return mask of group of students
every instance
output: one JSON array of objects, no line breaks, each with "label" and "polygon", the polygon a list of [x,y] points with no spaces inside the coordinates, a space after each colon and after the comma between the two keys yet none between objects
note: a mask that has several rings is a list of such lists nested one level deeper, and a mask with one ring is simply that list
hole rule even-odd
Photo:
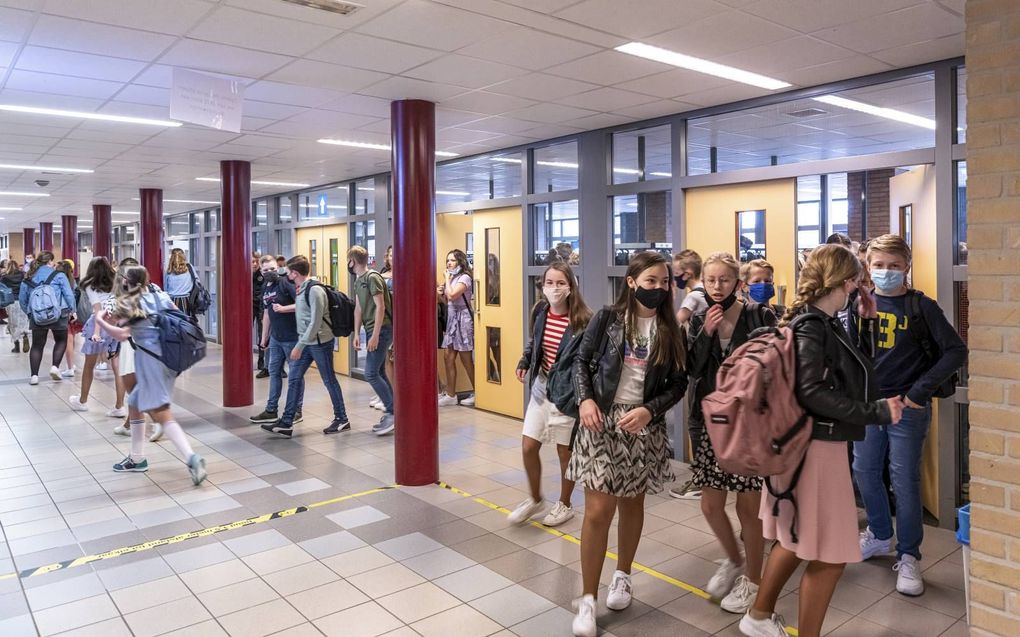
[{"label": "group of students", "polygon": [[[898,235],[884,235],[869,242],[860,257],[838,239],[814,249],[799,272],[796,295],[787,308],[770,305],[775,293],[773,267],[761,258],[743,266],[729,253],[713,253],[703,260],[690,249],[675,256],[672,265],[661,254],[641,251],[630,258],[624,286],[615,304],[593,313],[585,304],[570,266],[559,261],[548,266],[541,279],[543,297],[532,314],[532,335],[517,368],[517,377],[532,390],[523,425],[522,452],[530,495],[507,516],[510,523],[522,524],[546,509],[541,489],[541,444],[556,443],[561,473],[560,497],[542,520],[551,527],[573,518],[571,495],[577,483],[584,488],[584,515],[581,534],[582,593],[572,627],[575,636],[596,636],[596,603],[612,520],[619,511],[617,565],[607,590],[606,607],[623,611],[632,601],[631,569],[641,537],[645,495],[661,492],[674,478],[665,416],[686,394],[689,400],[688,428],[692,452],[692,480],[673,489],[673,496],[700,499],[702,512],[726,556],[704,589],[723,610],[743,615],[738,628],[749,637],[786,636],[784,620],[774,612],[781,590],[802,562],[808,563],[800,582],[799,632],[803,637],[817,637],[844,565],[896,551],[897,590],[904,595],[922,595],[920,466],[932,399],[966,360],[966,347],[935,301],[908,287],[912,251]],[[792,325],[796,355],[795,399],[815,423],[798,477],[776,475],[763,495],[763,477],[729,474],[718,465],[700,402],[716,389],[716,376],[725,361],[760,329]],[[559,374],[571,374],[577,418],[562,412],[546,392]],[[888,459],[896,505],[896,545],[888,495],[882,475]],[[862,494],[868,521],[866,530],[859,530],[853,480]],[[725,509],[729,492],[736,493],[737,534]],[[795,507],[777,505],[781,488],[791,488]],[[672,311],[675,292],[688,291],[678,312]],[[766,540],[776,541],[765,561]],[[822,320],[793,320],[808,313]],[[848,444],[853,446],[853,465],[848,460]]]}]

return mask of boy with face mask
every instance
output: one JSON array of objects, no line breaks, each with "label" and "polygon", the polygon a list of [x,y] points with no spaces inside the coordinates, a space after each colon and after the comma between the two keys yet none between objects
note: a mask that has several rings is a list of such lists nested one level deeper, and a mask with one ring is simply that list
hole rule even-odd
[{"label": "boy with face mask", "polygon": [[[888,497],[882,478],[884,462],[889,453],[892,486],[896,501],[897,591],[914,597],[925,592],[919,561],[923,535],[920,484],[920,465],[923,446],[930,424],[930,402],[935,389],[951,376],[966,360],[968,349],[934,300],[908,288],[906,277],[911,267],[911,250],[905,240],[897,235],[887,234],[870,241],[867,253],[867,265],[875,287],[878,315],[875,366],[883,398],[903,397],[905,408],[900,423],[892,427],[868,426],[865,440],[854,443],[854,476],[865,504],[869,525],[859,538],[864,560],[893,551],[893,528]],[[910,326],[915,321],[924,321],[933,347],[926,348],[918,339],[919,326]],[[910,306],[919,305],[920,315],[913,315]],[[931,361],[925,349],[932,351],[936,359]]]},{"label": "boy with face mask", "polygon": [[[289,354],[297,344],[298,337],[295,312],[296,289],[293,283],[284,276],[278,275],[275,257],[271,255],[264,255],[259,262],[260,273],[264,280],[261,300],[262,310],[259,348],[267,352],[270,386],[265,411],[249,418],[251,422],[259,424],[273,423],[279,419],[278,406],[282,391],[282,379],[289,377],[284,368]],[[300,399],[294,421],[299,423],[302,419]],[[299,391],[295,386],[288,386],[288,392]],[[301,379],[295,379],[295,385],[299,383]]]},{"label": "boy with face mask", "polygon": [[770,303],[776,297],[776,289],[774,283],[774,267],[764,259],[755,259],[741,266],[741,287],[748,300],[770,307],[777,316],[781,316],[786,309],[782,306]]}]

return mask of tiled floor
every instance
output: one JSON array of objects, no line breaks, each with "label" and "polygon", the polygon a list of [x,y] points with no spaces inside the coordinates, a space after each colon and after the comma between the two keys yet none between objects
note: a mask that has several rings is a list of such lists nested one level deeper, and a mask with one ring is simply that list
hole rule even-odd
[{"label": "tiled floor", "polygon": [[[32,577],[0,579],[0,635],[188,636],[335,635],[346,637],[519,635],[527,637],[570,635],[571,602],[580,589],[578,546],[535,527],[508,528],[502,513],[439,486],[383,490],[291,516]],[[155,540],[389,485],[393,479],[392,438],[376,438],[367,431],[379,414],[367,408],[371,390],[362,382],[342,380],[354,431],[328,438],[318,433],[330,414],[324,390],[311,379],[298,435],[289,440],[269,436],[246,421],[250,411],[220,408],[220,366],[218,351],[179,381],[175,411],[195,447],[208,459],[209,481],[196,490],[170,442],[150,445],[148,474],[113,474],[109,468],[127,452],[128,440],[111,434],[115,422],[103,415],[113,399],[108,376],[96,384],[88,413],[71,412],[66,402],[77,382],[27,383],[27,356],[10,354],[6,337],[0,345],[0,575]],[[895,594],[891,557],[849,567],[827,615],[826,633],[835,637],[966,635],[961,557],[951,533],[929,528],[923,545],[928,593],[914,600]],[[442,411],[440,450],[442,480],[503,507],[524,499],[517,421],[455,406]],[[735,616],[670,583],[640,572],[634,576],[635,603],[622,613],[600,609],[599,622],[609,636],[738,635]],[[695,503],[650,496],[638,561],[668,576],[703,587],[721,554]],[[778,610],[795,623],[797,600],[794,580]],[[545,451],[547,493],[558,491],[554,455]],[[579,535],[580,517],[560,528]],[[256,396],[264,400],[267,381],[256,381]]]}]

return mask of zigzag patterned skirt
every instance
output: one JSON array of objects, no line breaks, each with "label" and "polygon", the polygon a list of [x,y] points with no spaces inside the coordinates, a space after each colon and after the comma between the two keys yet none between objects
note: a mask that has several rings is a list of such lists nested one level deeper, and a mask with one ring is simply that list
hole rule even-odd
[{"label": "zigzag patterned skirt", "polygon": [[618,429],[616,423],[624,414],[640,405],[614,404],[604,421],[602,432],[594,433],[580,426],[565,477],[587,488],[618,497],[633,497],[643,494],[653,494],[661,492],[666,484],[675,480],[669,460],[672,455],[670,447],[664,418],[654,419],[641,434],[636,435]]}]

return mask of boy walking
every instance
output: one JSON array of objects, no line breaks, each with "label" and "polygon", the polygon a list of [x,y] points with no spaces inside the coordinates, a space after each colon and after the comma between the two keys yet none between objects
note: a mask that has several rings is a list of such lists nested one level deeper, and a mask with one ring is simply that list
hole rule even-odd
[{"label": "boy walking", "polygon": [[368,254],[365,248],[356,245],[348,251],[348,269],[356,278],[354,283],[355,305],[353,338],[355,350],[361,347],[360,338],[361,326],[365,328],[367,339],[367,358],[365,366],[365,380],[370,384],[382,403],[384,412],[382,419],[372,429],[373,433],[380,436],[392,433],[395,427],[392,386],[385,372],[386,354],[392,341],[391,299],[385,279],[376,271],[368,268]]},{"label": "boy walking", "polygon": [[[296,296],[296,287],[287,277],[278,275],[276,260],[273,255],[263,255],[260,260],[260,270],[264,280],[262,299],[263,310],[260,348],[266,351],[268,360],[269,394],[265,409],[262,413],[251,417],[250,421],[257,424],[274,423],[279,420],[278,411],[279,400],[282,392],[282,379],[288,377],[284,370],[291,351],[296,347],[298,338],[295,310]],[[302,404],[299,399],[293,422],[302,422]],[[299,383],[288,383],[288,392],[295,392]]]}]

